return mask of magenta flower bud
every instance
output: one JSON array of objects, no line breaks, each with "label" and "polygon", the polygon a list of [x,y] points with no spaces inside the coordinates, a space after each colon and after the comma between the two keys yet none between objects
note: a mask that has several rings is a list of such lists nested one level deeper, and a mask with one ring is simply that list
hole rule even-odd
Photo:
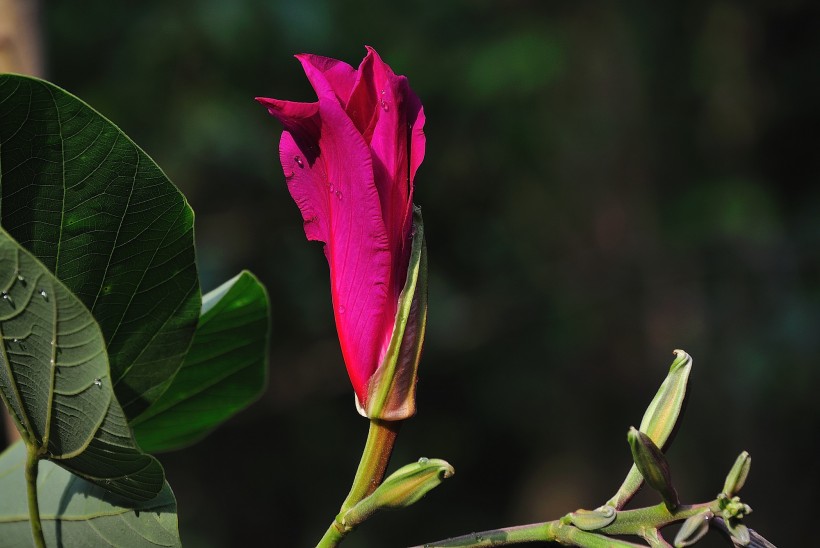
[{"label": "magenta flower bud", "polygon": [[330,269],[332,303],[342,352],[360,411],[372,419],[399,420],[414,415],[416,374],[426,319],[426,264],[421,216],[413,210],[414,177],[425,153],[424,118],[423,107],[403,76],[395,74],[370,47],[357,70],[341,61],[315,55],[296,55],[318,97],[318,102],[302,103],[263,98],[257,98],[284,126],[279,148],[280,158],[290,194],[301,211],[307,239],[323,242]]}]

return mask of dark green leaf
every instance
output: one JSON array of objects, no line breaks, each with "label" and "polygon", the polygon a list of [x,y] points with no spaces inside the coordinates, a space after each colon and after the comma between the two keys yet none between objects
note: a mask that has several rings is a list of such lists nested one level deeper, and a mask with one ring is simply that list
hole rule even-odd
[{"label": "dark green leaf", "polygon": [[26,445],[35,447],[40,458],[48,458],[84,478],[133,501],[152,499],[163,486],[163,470],[157,461],[137,448],[122,410],[114,394],[108,371],[108,360],[101,331],[88,309],[42,264],[0,228],[0,394],[16,423]]},{"label": "dark green leaf", "polygon": [[[177,523],[176,502],[169,485],[165,482],[157,497],[136,505],[123,505],[104,490],[47,461],[41,461],[38,476],[38,494],[42,524],[47,546],[67,546],[167,547],[180,546]],[[25,448],[23,442],[17,442],[0,456],[0,547],[20,547],[33,546],[28,512],[24,474]]]},{"label": "dark green leaf", "polygon": [[143,449],[150,452],[173,450],[192,443],[256,399],[264,387],[267,370],[267,336],[269,329],[269,306],[265,289],[251,273],[245,271],[204,296],[201,316],[191,348],[179,372],[168,389],[156,403],[133,422],[135,436]]},{"label": "dark green leaf", "polygon": [[184,198],[151,159],[116,126],[79,99],[50,83],[22,76],[1,75],[0,86],[0,221],[7,232],[31,252],[91,310],[103,333],[110,357],[111,377],[118,398],[129,418],[135,417],[161,395],[180,366],[193,334],[201,306],[193,243],[193,213]]}]

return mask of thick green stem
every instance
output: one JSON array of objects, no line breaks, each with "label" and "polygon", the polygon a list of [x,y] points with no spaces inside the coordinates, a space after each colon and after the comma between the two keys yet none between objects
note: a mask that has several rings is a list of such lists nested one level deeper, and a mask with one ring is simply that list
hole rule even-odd
[{"label": "thick green stem", "polygon": [[332,548],[338,546],[350,529],[341,522],[345,513],[356,504],[374,491],[383,481],[401,423],[400,421],[391,422],[372,419],[363,453],[350,490],[342,505],[339,513],[331,524],[318,544],[316,548]]},{"label": "thick green stem", "polygon": [[33,539],[34,543],[37,548],[46,548],[40,517],[37,488],[38,462],[39,460],[36,447],[32,446],[27,446],[27,455],[25,471],[25,476],[27,487],[29,514]]},{"label": "thick green stem", "polygon": [[716,513],[720,512],[718,500],[706,503],[681,506],[673,512],[669,512],[663,503],[651,507],[617,512],[615,520],[609,525],[593,532],[584,531],[566,523],[565,519],[492,530],[455,537],[440,541],[424,544],[423,548],[435,548],[501,546],[529,542],[537,542],[552,541],[587,548],[610,547],[632,547],[640,545],[616,539],[604,535],[644,535],[647,531],[664,527],[675,522],[684,520],[709,508]]},{"label": "thick green stem", "polygon": [[391,422],[376,420],[371,420],[366,444],[355,476],[350,491],[341,507],[340,514],[344,513],[365,497],[372,493],[383,481],[386,469],[390,459],[401,422]]},{"label": "thick green stem", "polygon": [[669,512],[664,503],[655,506],[625,511],[617,512],[616,519],[609,525],[601,529],[601,533],[618,535],[631,534],[642,534],[642,530],[653,529],[659,529],[675,522],[684,520],[705,510],[709,509],[718,514],[720,510],[717,500],[707,503],[688,505],[681,505],[673,512]]}]

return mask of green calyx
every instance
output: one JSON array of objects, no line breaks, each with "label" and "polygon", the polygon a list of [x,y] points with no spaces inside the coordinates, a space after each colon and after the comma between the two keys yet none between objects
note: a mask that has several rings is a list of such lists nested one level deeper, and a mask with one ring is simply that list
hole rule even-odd
[{"label": "green calyx", "polygon": [[400,296],[392,334],[388,349],[380,366],[371,378],[367,400],[360,412],[368,418],[389,421],[405,420],[415,414],[415,395],[418,365],[420,359],[426,325],[427,307],[427,256],[423,222],[420,209],[414,206],[413,219],[413,241],[405,285]]}]

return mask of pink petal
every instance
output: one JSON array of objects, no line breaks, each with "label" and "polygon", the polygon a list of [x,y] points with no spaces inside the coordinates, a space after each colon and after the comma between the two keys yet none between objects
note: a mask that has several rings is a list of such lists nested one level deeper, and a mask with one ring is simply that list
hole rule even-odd
[{"label": "pink petal", "polygon": [[353,87],[356,80],[356,70],[351,66],[345,62],[330,58],[313,54],[300,54],[295,56],[302,64],[304,68],[307,65],[311,66],[313,70],[318,71],[330,86],[343,106],[347,104]]},{"label": "pink petal", "polygon": [[335,317],[343,354],[350,378],[360,402],[366,402],[368,381],[378,366],[379,355],[392,329],[393,316],[386,316],[391,258],[367,145],[340,105],[332,87],[319,70],[310,63],[302,63],[319,97],[317,113],[306,118],[288,117],[289,113],[307,114],[311,110],[298,104],[265,99],[260,100],[282,121],[286,129],[280,142],[280,157],[290,193],[301,210],[308,238],[325,242],[325,251],[330,267],[331,289]]}]

